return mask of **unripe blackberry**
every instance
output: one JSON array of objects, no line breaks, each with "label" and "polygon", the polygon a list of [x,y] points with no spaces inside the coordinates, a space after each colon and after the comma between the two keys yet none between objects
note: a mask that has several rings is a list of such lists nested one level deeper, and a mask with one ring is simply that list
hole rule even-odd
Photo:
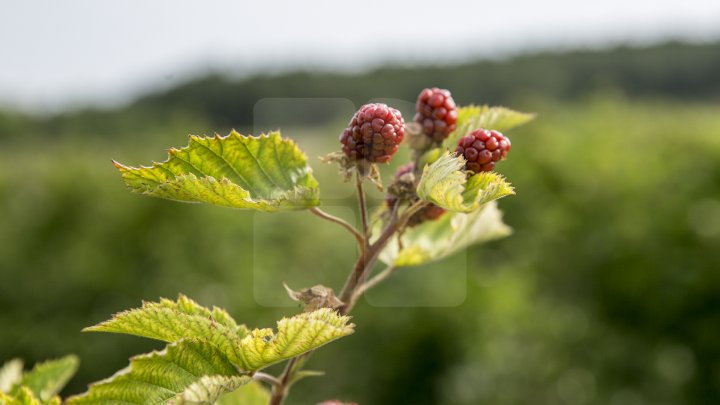
[{"label": "unripe blackberry", "polygon": [[396,152],[400,143],[404,139],[405,125],[401,112],[382,103],[364,105],[355,113],[347,127],[340,136],[343,152],[353,160],[364,160],[377,163],[387,163]]},{"label": "unripe blackberry", "polygon": [[434,141],[439,143],[445,139],[456,127],[457,119],[458,115],[455,103],[448,90],[436,88],[426,88],[420,94],[416,103],[416,113],[414,117],[414,121],[421,125],[424,133]]},{"label": "unripe blackberry", "polygon": [[437,220],[446,213],[446,210],[433,204],[430,204],[419,211],[412,215],[408,221],[407,225],[411,227],[415,226],[424,222]]},{"label": "unripe blackberry", "polygon": [[466,159],[466,169],[476,173],[493,170],[497,162],[505,158],[511,147],[510,140],[498,131],[492,130],[479,129],[472,132],[460,140],[456,152],[457,155],[462,156]]}]

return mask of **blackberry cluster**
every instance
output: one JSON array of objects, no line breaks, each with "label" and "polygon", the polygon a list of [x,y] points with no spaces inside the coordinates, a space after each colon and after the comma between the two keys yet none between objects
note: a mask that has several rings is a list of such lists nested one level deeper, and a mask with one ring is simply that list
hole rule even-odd
[{"label": "blackberry cluster", "polygon": [[462,156],[466,159],[466,169],[476,173],[493,170],[497,162],[505,158],[511,147],[510,140],[498,131],[492,130],[479,129],[472,132],[460,140],[456,152],[457,155]]},{"label": "blackberry cluster", "polygon": [[398,110],[381,103],[363,105],[355,114],[348,125],[339,138],[342,145],[343,152],[353,160],[365,160],[376,163],[387,163],[396,152],[404,137],[405,131],[405,124],[401,114]]},{"label": "blackberry cluster", "polygon": [[455,103],[448,90],[436,88],[427,88],[422,91],[419,96],[416,103],[416,113],[414,117],[414,121],[421,125],[424,133],[434,141],[438,143],[443,141],[456,127],[457,119],[458,115]]}]

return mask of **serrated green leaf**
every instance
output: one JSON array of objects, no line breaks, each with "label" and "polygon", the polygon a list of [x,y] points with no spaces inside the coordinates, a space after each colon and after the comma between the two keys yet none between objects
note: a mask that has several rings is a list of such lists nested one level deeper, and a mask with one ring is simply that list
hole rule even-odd
[{"label": "serrated green leaf", "polygon": [[88,331],[123,333],[171,342],[187,339],[200,340],[215,347],[239,368],[248,371],[256,370],[316,348],[330,341],[352,333],[354,325],[348,324],[349,318],[338,314],[331,309],[325,308],[283,319],[277,322],[278,332],[274,333],[272,329],[256,329],[250,332],[243,326],[239,327],[225,311],[215,308],[211,311],[200,306],[188,298],[181,295],[177,302],[163,299],[158,303],[144,303],[142,308],[118,313],[110,320],[86,329]]},{"label": "serrated green leaf", "polygon": [[511,234],[511,229],[502,222],[502,213],[497,207],[496,201],[484,205],[481,209],[470,213],[448,213],[435,221],[429,221],[408,229],[402,235],[402,250],[400,250],[396,236],[381,253],[380,259],[387,264],[399,267],[420,265],[442,259],[475,244],[501,238]]},{"label": "serrated green leaf", "polygon": [[430,202],[449,211],[456,212],[471,212],[477,210],[484,204],[515,193],[512,187],[501,175],[494,172],[482,172],[467,178],[464,170],[465,160],[453,154],[447,152],[432,164],[426,166],[417,187],[417,194],[420,199]]},{"label": "serrated green leaf", "polygon": [[0,368],[0,393],[8,393],[13,386],[20,382],[22,378],[23,368],[23,363],[21,359],[12,359],[3,364],[2,368]]},{"label": "serrated green leaf", "polygon": [[103,404],[143,404],[182,403],[186,399],[194,398],[199,403],[212,403],[222,394],[250,381],[249,377],[240,375],[235,367],[222,352],[213,346],[197,340],[185,340],[168,345],[163,351],[133,357],[129,366],[107,379],[91,385],[86,393],[68,399],[68,405]]},{"label": "serrated green leaf", "polygon": [[[32,370],[23,375],[20,385],[21,387],[30,389],[39,400],[45,402],[51,400],[63,388],[76,372],[79,364],[79,360],[77,356],[69,355],[62,358],[41,363],[36,364]],[[13,390],[13,394],[18,395],[17,391]],[[19,386],[17,390],[21,390]]]},{"label": "serrated green leaf", "polygon": [[215,375],[213,376],[203,376],[169,401],[168,404],[175,405],[189,405],[193,404],[204,405],[212,405],[223,395],[234,391],[250,381],[250,378],[246,376],[225,376]]},{"label": "serrated green leaf", "polygon": [[168,342],[174,342],[186,339],[196,339],[206,341],[213,345],[225,354],[234,364],[242,364],[242,356],[240,352],[241,339],[249,333],[245,325],[238,325],[235,320],[224,310],[214,306],[211,310],[201,306],[186,296],[180,294],[178,300],[161,299],[159,303],[151,302],[144,302],[141,308],[117,313],[109,320],[94,326],[83,329],[83,331],[118,333],[128,334],[150,338]]},{"label": "serrated green leaf", "polygon": [[455,150],[460,139],[472,131],[481,128],[501,131],[505,131],[524,124],[534,119],[537,114],[519,112],[503,107],[492,107],[485,105],[482,106],[470,105],[458,108],[458,117],[456,129],[443,143],[446,149]]},{"label": "serrated green leaf", "polygon": [[334,310],[327,308],[323,308],[310,312],[302,313],[289,318],[284,318],[277,322],[277,334],[270,329],[255,329],[242,340],[242,352],[244,357],[243,370],[256,370],[315,349],[329,342],[348,335],[354,333],[354,325],[349,323],[349,317],[339,315]]},{"label": "serrated green leaf", "polygon": [[[43,405],[41,401],[36,397],[30,388],[22,386],[17,388],[17,392],[12,396],[4,393],[0,393],[0,405]],[[54,398],[52,402],[56,402]]]},{"label": "serrated green leaf", "polygon": [[271,132],[257,137],[245,136],[233,131],[227,136],[203,137],[191,136],[188,147],[169,150],[169,158],[165,162],[155,163],[150,167],[133,168],[114,162],[125,182],[134,192],[155,197],[187,202],[202,202],[221,206],[270,212],[277,211],[306,209],[320,204],[318,185],[307,162],[307,158],[292,140],[282,138],[279,132]]},{"label": "serrated green leaf", "polygon": [[265,405],[269,403],[271,396],[270,391],[257,381],[253,381],[232,392],[221,396],[216,403],[218,405]]}]

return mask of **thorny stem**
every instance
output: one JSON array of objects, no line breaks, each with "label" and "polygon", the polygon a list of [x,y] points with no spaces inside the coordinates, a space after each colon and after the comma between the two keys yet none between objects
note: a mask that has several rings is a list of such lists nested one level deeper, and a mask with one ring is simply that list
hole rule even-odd
[{"label": "thorny stem", "polygon": [[356,230],[353,226],[344,220],[338,217],[332,215],[324,211],[317,207],[312,207],[309,211],[315,215],[321,218],[337,224],[350,232],[355,238],[361,251],[365,249],[365,239],[361,233]]},{"label": "thorny stem", "polygon": [[[428,204],[423,201],[418,201],[410,206],[398,218],[397,205],[392,212],[388,224],[376,241],[371,244],[368,230],[367,213],[361,179],[357,178],[357,188],[363,228],[363,248],[339,296],[340,300],[346,304],[338,310],[344,315],[349,313],[362,293],[386,278],[394,271],[394,267],[390,266],[367,282],[362,283],[373,267],[380,253],[391,239],[394,234],[404,227],[411,216]],[[286,395],[292,378],[302,366],[301,360],[306,360],[313,352],[309,352],[289,360],[282,374],[278,377],[279,385],[273,385],[272,395],[269,405],[281,405]]]}]

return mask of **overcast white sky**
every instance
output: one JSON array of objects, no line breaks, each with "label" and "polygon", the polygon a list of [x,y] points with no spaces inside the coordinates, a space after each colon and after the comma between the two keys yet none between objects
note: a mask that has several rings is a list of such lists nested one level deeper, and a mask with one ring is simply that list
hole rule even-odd
[{"label": "overcast white sky", "polygon": [[180,82],[190,76],[210,70],[228,71],[239,74],[263,70],[285,70],[298,67],[336,69],[362,69],[388,61],[431,62],[456,61],[479,57],[496,57],[533,49],[579,47],[623,43],[651,43],[670,38],[704,41],[720,39],[720,0],[606,0],[598,1],[564,0],[423,1],[415,0],[384,1],[300,0],[292,1],[168,0],[0,0],[0,104],[36,109],[54,109],[64,105],[121,102],[135,95]]}]

